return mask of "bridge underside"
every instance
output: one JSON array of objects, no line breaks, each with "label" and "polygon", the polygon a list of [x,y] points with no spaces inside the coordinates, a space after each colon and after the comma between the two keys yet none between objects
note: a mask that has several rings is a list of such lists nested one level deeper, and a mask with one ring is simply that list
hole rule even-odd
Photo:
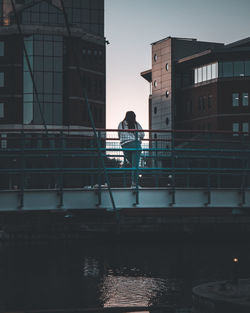
[{"label": "bridge underside", "polygon": [[250,189],[241,190],[237,189],[218,189],[196,188],[168,188],[143,188],[139,189],[123,188],[112,188],[112,192],[115,208],[112,204],[108,188],[65,189],[63,190],[50,189],[34,190],[29,189],[25,190],[5,190],[0,191],[0,212],[7,211],[20,211],[63,210],[76,210],[95,209],[100,208],[108,211],[113,210],[120,210],[126,208],[148,208],[155,209],[160,208],[164,209],[173,208],[228,208],[236,212],[247,211],[250,207]]}]

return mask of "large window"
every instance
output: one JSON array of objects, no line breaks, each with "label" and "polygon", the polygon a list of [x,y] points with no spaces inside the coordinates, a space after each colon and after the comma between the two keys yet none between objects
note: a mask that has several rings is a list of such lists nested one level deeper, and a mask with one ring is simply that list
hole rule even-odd
[{"label": "large window", "polygon": [[226,77],[224,78],[235,77],[239,77],[250,76],[250,61],[245,60],[245,61],[241,60],[243,61],[222,62],[205,65],[201,67],[194,69],[194,80],[195,84],[211,80],[219,77],[221,78]]},{"label": "large window", "polygon": [[35,35],[25,38],[25,44],[28,54],[28,56],[33,74],[38,95],[38,102],[26,59],[24,56],[24,70],[23,89],[24,93],[23,116],[24,124],[34,123],[35,124],[42,124],[43,120],[48,124],[55,124],[59,125],[62,124],[62,106],[63,68],[63,41],[61,36],[43,35]]},{"label": "large window", "polygon": [[205,65],[194,70],[194,80],[195,84],[198,83],[204,82],[209,80],[214,79],[218,77],[218,63],[213,63],[211,64]]},{"label": "large window", "polygon": [[103,2],[99,0],[64,0],[64,5],[69,19],[69,23],[74,24],[80,25],[82,28],[88,32],[97,34],[103,36],[104,32],[104,13]]},{"label": "large window", "polygon": [[45,1],[41,1],[40,3],[34,4],[34,5],[23,10],[22,15],[22,24],[45,24],[60,25],[64,25],[64,17],[62,11]]},{"label": "large window", "polygon": [[244,60],[240,61],[224,62],[220,62],[219,65],[219,77],[239,77],[250,76],[250,61],[242,61]]}]

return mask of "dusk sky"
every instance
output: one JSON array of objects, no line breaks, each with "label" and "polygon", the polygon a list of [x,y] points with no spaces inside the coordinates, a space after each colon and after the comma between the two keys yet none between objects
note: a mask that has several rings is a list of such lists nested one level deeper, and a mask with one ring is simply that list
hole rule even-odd
[{"label": "dusk sky", "polygon": [[196,38],[197,40],[230,43],[250,36],[250,0],[161,0],[105,0],[105,37],[110,43],[107,47],[107,64],[107,112],[106,116],[107,128],[116,128],[125,115],[126,111],[131,110],[135,111],[138,120],[144,129],[148,129],[148,105],[149,83],[140,76],[141,71],[151,69],[151,43],[169,36],[178,37]]}]

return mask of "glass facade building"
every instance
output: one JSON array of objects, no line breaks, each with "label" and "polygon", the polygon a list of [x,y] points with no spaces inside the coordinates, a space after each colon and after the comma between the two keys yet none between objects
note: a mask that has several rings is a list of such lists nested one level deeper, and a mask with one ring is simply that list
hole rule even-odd
[{"label": "glass facade building", "polygon": [[[4,103],[4,118],[0,119],[0,124],[7,124],[12,123],[30,125],[68,125],[91,126],[86,103],[84,99],[83,88],[87,91],[89,101],[96,127],[105,127],[105,93],[106,79],[105,56],[104,19],[104,0],[63,0],[65,9],[71,29],[71,38],[68,37],[63,11],[59,0],[14,0],[19,23],[23,26],[21,36],[13,26],[17,21],[10,0],[0,0],[0,16],[1,20],[0,33],[0,103]],[[82,84],[76,67],[80,69],[83,79]]]}]

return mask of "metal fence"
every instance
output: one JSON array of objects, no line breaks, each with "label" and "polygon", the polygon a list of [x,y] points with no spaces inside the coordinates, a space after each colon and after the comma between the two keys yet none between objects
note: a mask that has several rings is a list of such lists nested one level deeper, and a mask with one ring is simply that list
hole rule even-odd
[{"label": "metal fence", "polygon": [[[210,188],[238,188],[243,189],[249,187],[250,183],[249,174],[249,162],[250,150],[248,133],[217,132],[201,131],[180,131],[144,130],[145,136],[140,147],[125,149],[121,147],[117,130],[97,129],[97,139],[92,130],[88,129],[60,128],[44,130],[37,128],[25,129],[0,129],[0,189],[49,189],[106,187],[107,183],[111,188],[123,188],[130,187],[132,176],[136,177],[136,187],[169,187],[173,188],[177,187],[196,188],[203,187]],[[139,163],[134,166],[128,162],[124,156],[127,151],[140,155]],[[137,136],[140,130],[134,130]],[[125,129],[121,132],[130,132]],[[98,139],[100,144],[96,145]]]}]

